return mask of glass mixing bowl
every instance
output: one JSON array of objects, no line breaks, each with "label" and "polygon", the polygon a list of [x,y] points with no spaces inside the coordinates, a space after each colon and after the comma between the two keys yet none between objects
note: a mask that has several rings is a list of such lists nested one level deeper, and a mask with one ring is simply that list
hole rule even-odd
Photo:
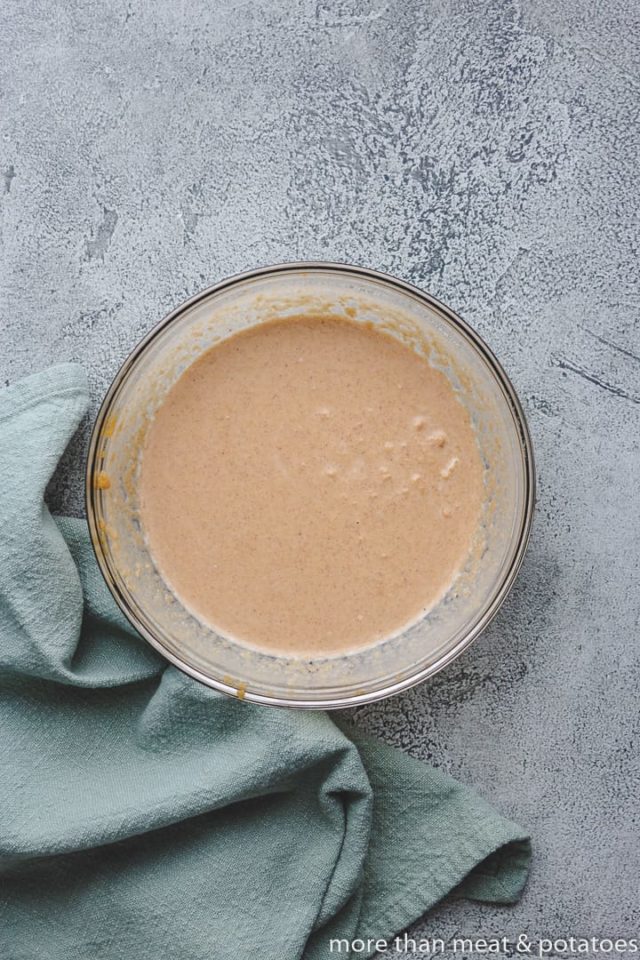
[{"label": "glass mixing bowl", "polygon": [[[535,481],[531,441],[520,403],[504,371],[480,337],[451,310],[426,293],[402,281],[364,268],[328,263],[293,263],[256,270],[224,281],[186,301],[159,323],[127,358],[106,395],[94,427],[89,450],[86,487],[88,523],[97,560],[112,594],[131,623],[165,658],[196,679],[227,694],[258,703],[303,708],[339,708],[380,699],[419,683],[454,660],[490,622],[508,593],[522,560],[532,523]],[[329,313],[381,327],[444,371],[470,415],[485,467],[485,502],[480,534],[468,562],[444,598],[419,621],[376,645],[345,654],[307,659],[252,650],[217,632],[187,611],[156,570],[140,521],[137,482],[145,434],[155,412],[178,377],[207,349],[229,335],[277,316],[306,314]]]}]

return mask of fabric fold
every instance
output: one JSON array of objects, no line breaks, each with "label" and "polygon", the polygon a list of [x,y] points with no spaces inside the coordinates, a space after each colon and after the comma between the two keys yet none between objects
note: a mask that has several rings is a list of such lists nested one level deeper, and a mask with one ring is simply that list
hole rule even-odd
[{"label": "fabric fold", "polygon": [[65,960],[78,956],[125,960],[197,960],[255,954],[266,960],[329,958],[331,938],[391,937],[453,889],[460,895],[505,904],[518,898],[526,878],[531,850],[526,833],[465,787],[396,750],[370,740],[326,714],[262,708],[223,697],[170,667],[136,634],[114,604],[95,563],[84,521],[52,518],[43,500],[46,486],[89,401],[86,379],[80,367],[66,363],[17,383],[0,394],[0,805],[0,888],[1,894],[0,955],[15,960]]}]

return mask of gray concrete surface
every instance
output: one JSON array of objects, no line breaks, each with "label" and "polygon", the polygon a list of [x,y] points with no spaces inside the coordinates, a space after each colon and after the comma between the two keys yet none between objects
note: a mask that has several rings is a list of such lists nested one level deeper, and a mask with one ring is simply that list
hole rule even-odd
[{"label": "gray concrete surface", "polygon": [[[514,909],[455,902],[442,905],[413,928],[416,936],[631,936],[638,933],[640,803],[638,598],[640,389],[637,194],[640,8],[631,0],[487,0],[386,0],[110,1],[9,0],[4,9],[1,70],[0,204],[2,229],[0,376],[7,382],[61,359],[79,359],[89,370],[95,404],[134,342],[172,305],[227,274],[274,261],[317,258],[345,260],[381,268],[420,284],[456,308],[490,342],[515,382],[529,416],[539,464],[539,505],[531,547],[517,586],[498,619],[466,655],[436,680],[388,702],[357,710],[357,720],[372,732],[472,784],[534,833],[535,861],[526,894]],[[73,445],[50,493],[54,510],[81,513],[81,474],[86,429]]]}]

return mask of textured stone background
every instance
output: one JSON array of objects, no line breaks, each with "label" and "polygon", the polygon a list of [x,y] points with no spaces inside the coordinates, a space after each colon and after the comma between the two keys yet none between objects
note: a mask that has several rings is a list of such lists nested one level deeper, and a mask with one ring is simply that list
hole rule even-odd
[{"label": "textured stone background", "polygon": [[[414,928],[422,936],[543,934],[621,936],[637,935],[640,811],[638,610],[640,355],[637,276],[638,56],[639,7],[631,0],[488,1],[330,0],[79,2],[7,0],[1,64],[0,198],[2,233],[0,324],[0,375],[4,383],[61,359],[79,359],[89,369],[95,404],[133,343],[168,309],[198,289],[236,271],[275,261],[317,258],[351,261],[383,269],[420,284],[456,308],[490,342],[520,390],[534,436],[539,472],[539,505],[531,547],[516,589],[493,626],[446,674],[392,701],[357,710],[357,720],[374,733],[470,783],[534,832],[536,858],[526,896],[513,910],[455,902],[442,905]],[[86,425],[52,487],[53,509],[81,513],[81,457]]]}]

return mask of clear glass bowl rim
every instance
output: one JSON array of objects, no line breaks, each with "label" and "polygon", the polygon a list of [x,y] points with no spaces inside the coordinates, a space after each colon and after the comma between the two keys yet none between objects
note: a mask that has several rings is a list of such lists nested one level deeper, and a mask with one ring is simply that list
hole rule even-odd
[{"label": "clear glass bowl rim", "polygon": [[499,361],[480,335],[454,311],[431,294],[408,282],[374,269],[339,262],[323,261],[296,261],[265,266],[233,275],[197,293],[177,306],[155,325],[134,347],[117,372],[99,408],[92,430],[87,457],[85,492],[86,513],[92,547],[101,573],[118,606],[136,631],[167,660],[189,676],[220,692],[238,698],[238,690],[219,679],[203,673],[173,654],[139,621],[124,592],[112,575],[99,535],[94,498],[98,443],[113,400],[141,354],[162,331],[193,306],[213,294],[258,278],[298,272],[332,273],[336,272],[372,280],[406,293],[424,302],[461,333],[491,369],[509,407],[517,430],[523,465],[523,508],[511,563],[504,568],[486,608],[456,645],[436,661],[397,682],[357,695],[339,697],[333,700],[292,700],[244,692],[242,698],[248,701],[266,705],[304,709],[343,709],[383,699],[419,684],[451,663],[480,635],[496,615],[510,591],[522,563],[531,532],[536,496],[536,481],[533,446],[525,415],[516,391]]}]

